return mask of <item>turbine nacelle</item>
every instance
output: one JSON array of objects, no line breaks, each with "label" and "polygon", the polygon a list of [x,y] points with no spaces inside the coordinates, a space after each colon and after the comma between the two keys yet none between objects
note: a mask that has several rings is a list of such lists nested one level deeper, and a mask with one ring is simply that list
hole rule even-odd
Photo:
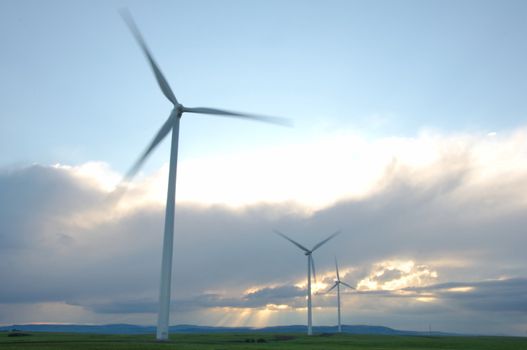
[{"label": "turbine nacelle", "polygon": [[340,280],[340,278],[338,264],[336,257],[335,258],[336,276],[335,280],[334,278],[334,283],[330,289],[325,292],[324,293],[324,294],[328,293],[335,288],[340,285],[343,285],[353,290],[356,290],[356,288],[352,286],[347,283]]},{"label": "turbine nacelle", "polygon": [[185,107],[181,104],[178,103],[178,104],[174,106],[174,110],[177,114],[177,115],[180,119],[184,111]]}]

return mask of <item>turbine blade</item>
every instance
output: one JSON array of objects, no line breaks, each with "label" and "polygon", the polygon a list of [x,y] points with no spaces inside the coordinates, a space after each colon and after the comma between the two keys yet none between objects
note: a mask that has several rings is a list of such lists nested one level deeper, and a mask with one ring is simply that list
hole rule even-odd
[{"label": "turbine blade", "polygon": [[326,293],[328,293],[332,290],[337,287],[338,283],[337,281],[330,289],[325,292]]},{"label": "turbine blade", "polygon": [[141,167],[144,162],[150,154],[155,148],[165,137],[171,130],[173,126],[174,120],[177,117],[175,112],[173,111],[170,116],[160,129],[154,138],[146,149],[132,167],[127,173],[121,182],[129,181],[135,176],[137,172]]},{"label": "turbine blade", "polygon": [[337,259],[335,256],[335,263],[336,269],[337,281],[340,281],[339,272]]},{"label": "turbine blade", "polygon": [[156,63],[145,42],[136,24],[135,23],[129,10],[125,8],[120,10],[120,13],[123,19],[126,23],[140,46],[143,52],[148,60],[156,78],[157,82],[163,93],[174,105],[178,105],[178,102],[174,94],[167,81],[163,75],[160,69]]},{"label": "turbine blade", "polygon": [[344,282],[340,281],[339,283],[340,283],[354,290],[355,290],[357,289],[348,284]]},{"label": "turbine blade", "polygon": [[309,257],[310,255],[310,259],[312,270],[312,272],[315,284],[316,284],[316,276],[314,260],[313,256],[310,253]]},{"label": "turbine blade", "polygon": [[327,238],[317,244],[313,247],[312,251],[314,251],[334,237],[341,233],[341,230],[338,230]]},{"label": "turbine blade", "polygon": [[301,249],[306,252],[309,252],[309,250],[297,242],[293,240],[281,232],[275,229],[274,232],[294,244]]},{"label": "turbine blade", "polygon": [[247,119],[264,122],[285,126],[292,126],[292,122],[288,119],[279,117],[275,117],[256,115],[244,113],[229,111],[218,109],[213,108],[197,107],[184,107],[182,111],[189,113],[203,114],[225,116],[239,118]]}]

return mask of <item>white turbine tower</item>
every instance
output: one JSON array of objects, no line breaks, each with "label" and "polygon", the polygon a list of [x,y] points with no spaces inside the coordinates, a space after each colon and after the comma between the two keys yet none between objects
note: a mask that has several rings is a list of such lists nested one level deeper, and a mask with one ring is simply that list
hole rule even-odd
[{"label": "white turbine tower", "polygon": [[328,293],[335,288],[337,288],[337,297],[338,319],[338,333],[342,332],[341,323],[341,314],[340,293],[340,286],[341,284],[354,290],[355,290],[355,288],[348,284],[340,280],[338,265],[336,257],[335,256],[336,277],[336,279],[334,285],[325,293]]},{"label": "white turbine tower", "polygon": [[139,44],[149,63],[162,93],[174,105],[170,115],[149,145],[124,178],[124,182],[131,180],[151,153],[168,134],[172,131],[168,185],[164,230],[159,301],[159,308],[156,337],[157,340],[168,340],[172,261],[173,251],[173,241],[175,206],[175,198],[178,148],[179,124],[183,113],[193,113],[243,118],[277,124],[288,125],[288,120],[281,118],[261,116],[210,108],[196,107],[186,107],[179,103],[170,87],[147,47],[145,42],[130,14],[127,10],[122,10],[121,14]]},{"label": "white turbine tower", "polygon": [[293,240],[278,230],[273,231],[303,250],[308,259],[307,262],[308,267],[307,270],[307,309],[308,329],[307,334],[312,336],[312,312],[311,289],[311,273],[313,276],[316,284],[316,277],[314,261],[312,254],[315,250],[340,233],[340,229],[322,241],[318,243],[310,250],[306,248],[297,242]]}]

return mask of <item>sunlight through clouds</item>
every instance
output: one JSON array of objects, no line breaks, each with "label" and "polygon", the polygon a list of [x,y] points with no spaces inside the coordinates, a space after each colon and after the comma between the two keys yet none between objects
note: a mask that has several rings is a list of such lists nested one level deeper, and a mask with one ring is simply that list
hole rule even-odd
[{"label": "sunlight through clouds", "polygon": [[398,290],[403,288],[427,285],[436,282],[439,274],[426,265],[418,265],[412,260],[405,261],[397,260],[390,260],[378,263],[373,266],[372,270],[368,276],[358,282],[357,289],[363,291],[383,290],[390,291]]},{"label": "sunlight through clouds", "polygon": [[[486,135],[455,134],[446,136],[426,131],[413,138],[391,137],[376,139],[368,139],[350,132],[341,132],[316,139],[306,143],[233,154],[217,157],[188,160],[180,164],[178,178],[177,201],[203,205],[224,204],[234,208],[259,203],[280,203],[289,202],[307,215],[341,200],[361,199],[381,191],[392,174],[403,171],[411,175],[416,184],[427,187],[436,182],[447,172],[455,172],[468,168],[463,179],[466,185],[453,194],[453,200],[460,200],[478,193],[478,189],[494,182],[504,174],[508,174],[509,180],[527,173],[527,132],[521,129],[507,136],[503,134],[489,139]],[[128,190],[116,208],[122,211],[133,210],[145,205],[163,206],[166,199],[166,185],[169,166],[165,165],[153,173],[140,176],[128,185]],[[91,183],[104,192],[110,193],[120,181],[120,176],[107,164],[99,162],[90,162],[78,166],[54,165],[58,168],[69,170],[75,175]],[[527,204],[527,194],[520,199]]]},{"label": "sunlight through clouds", "polygon": [[[459,196],[469,196],[471,191],[494,181],[505,173],[518,175],[527,173],[527,133],[522,129],[507,136],[501,135],[489,139],[486,135],[455,134],[445,136],[425,130],[415,137],[388,137],[377,139],[369,139],[351,132],[341,132],[314,139],[307,143],[230,154],[223,156],[188,160],[180,163],[178,176],[177,201],[206,205],[221,204],[237,207],[258,203],[270,203],[291,202],[308,214],[344,199],[361,199],[381,191],[390,175],[400,170],[412,175],[414,181],[422,186],[428,186],[439,180],[447,172],[455,172],[469,167],[465,179],[467,186]],[[120,207],[132,209],[147,203],[164,206],[168,168],[166,164],[153,174],[144,174],[133,181]],[[73,169],[80,176],[90,178],[104,190],[108,190],[118,182],[118,177],[107,165],[99,163],[88,163]]]},{"label": "sunlight through clouds", "polygon": [[121,176],[116,172],[111,169],[109,164],[98,161],[92,161],[76,166],[57,164],[53,165],[54,168],[70,171],[73,175],[78,177],[83,180],[87,181],[98,188],[102,191],[107,192],[113,191],[121,179]]}]

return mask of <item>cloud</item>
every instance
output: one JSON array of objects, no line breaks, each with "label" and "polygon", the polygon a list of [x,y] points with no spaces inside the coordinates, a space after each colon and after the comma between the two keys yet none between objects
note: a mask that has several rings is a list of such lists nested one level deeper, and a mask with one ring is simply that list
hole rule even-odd
[{"label": "cloud", "polygon": [[1,241],[0,250],[15,249],[20,249],[37,244],[45,244],[46,239],[61,240],[68,236],[66,232],[57,232],[54,225],[59,218],[67,217],[94,205],[99,194],[82,181],[78,181],[66,170],[42,166],[33,166],[28,168],[3,170],[0,174],[0,184],[1,204],[0,219],[2,223],[1,230]]},{"label": "cloud", "polygon": [[[208,320],[226,325],[225,315],[244,310],[273,310],[265,323],[300,323],[304,320],[306,256],[272,232],[275,227],[309,247],[340,227],[344,232],[315,253],[320,290],[328,289],[335,275],[333,256],[338,256],[342,280],[360,288],[360,293],[347,292],[345,302],[357,323],[373,322],[410,328],[420,325],[423,317],[439,317],[444,326],[472,330],[459,320],[477,317],[479,329],[518,333],[517,324],[527,323],[524,296],[525,236],[527,196],[527,155],[523,150],[527,140],[524,130],[509,133],[501,132],[491,138],[485,135],[438,135],[425,133],[415,138],[375,140],[337,138],[320,147],[335,151],[338,162],[318,161],[323,154],[312,153],[311,165],[318,171],[311,173],[303,161],[298,164],[305,177],[296,185],[296,167],[290,166],[292,174],[281,178],[266,171],[240,168],[216,195],[208,198],[193,195],[193,184],[188,183],[187,193],[177,204],[174,254],[173,289],[176,323],[203,322],[207,316],[199,312],[218,312]],[[58,316],[41,305],[61,305],[75,321],[105,322],[121,315],[137,315],[136,322],[151,322],[156,306],[164,211],[155,194],[162,188],[163,171],[139,179],[117,207],[107,200],[108,190],[119,178],[104,164],[93,163],[81,166],[34,166],[0,169],[0,281],[0,323],[33,321],[32,314]],[[220,192],[235,188],[245,191],[263,178],[271,185],[255,190],[239,201],[218,202]],[[333,320],[334,295],[315,296],[319,322]],[[231,163],[211,163],[195,160],[209,174],[215,174]],[[219,186],[215,176],[198,179],[206,193],[209,186]],[[368,179],[358,193],[346,184],[361,178]],[[231,156],[249,168],[252,164],[244,154]],[[338,172],[340,163],[345,176],[324,176],[329,170]],[[311,199],[294,193],[316,188]],[[1,312],[17,304],[24,313]],[[283,184],[272,187],[279,180],[293,187],[286,191]],[[465,281],[447,288],[440,287],[452,281]],[[275,161],[295,164],[288,156]],[[194,166],[187,165],[187,182]],[[371,162],[363,174],[360,165]],[[351,176],[350,169],[362,174]],[[458,312],[470,313],[464,319]]]},{"label": "cloud", "polygon": [[140,299],[138,300],[130,300],[110,302],[84,303],[86,304],[70,302],[69,304],[83,307],[96,313],[105,314],[116,314],[139,313],[154,313],[158,311],[158,303],[154,300],[150,300]]},{"label": "cloud", "polygon": [[408,261],[386,261],[375,264],[372,272],[365,278],[358,282],[357,288],[360,290],[391,290],[400,289],[409,286],[419,286],[429,284],[437,279],[438,275],[436,271],[431,270],[427,265],[416,265],[414,261],[410,260]]},{"label": "cloud", "polygon": [[302,298],[306,297],[306,290],[302,288],[295,286],[283,285],[285,286],[269,287],[260,289],[253,292],[247,293],[244,297],[248,305],[253,306],[263,306],[269,304],[284,304],[288,303],[291,299]]},{"label": "cloud", "polygon": [[[288,304],[298,304],[300,298],[302,303],[300,307],[305,307],[303,300],[306,294],[306,290],[295,286],[284,285],[273,287],[267,287],[248,292],[239,297],[227,297],[223,295],[215,293],[207,293],[184,299],[175,299],[171,306],[173,311],[190,311],[198,309],[220,308],[244,309],[249,308],[265,308],[269,307],[274,308],[278,305],[286,305],[289,307],[296,307]],[[156,300],[150,299],[134,299],[133,300],[102,302],[104,303],[69,303],[72,305],[76,305],[84,307],[98,313],[150,313],[157,312],[158,305]]]},{"label": "cloud", "polygon": [[[524,320],[526,311],[527,279],[506,279],[500,280],[473,282],[453,282],[417,287],[411,287],[395,290],[343,291],[342,296],[344,303],[346,297],[353,298],[360,307],[353,306],[354,313],[374,313],[380,310],[385,313],[393,313],[403,317],[434,315],[434,319],[440,318],[447,314],[454,318],[467,314],[490,312],[492,317],[505,316],[512,320],[518,319],[509,315],[517,315]],[[229,313],[244,312],[244,310],[280,312],[292,312],[305,310],[305,290],[294,286],[282,285],[248,292],[238,297],[228,297],[224,295],[212,293],[204,294],[185,299],[175,299],[172,304],[172,311],[178,313],[218,310]],[[102,303],[72,304],[100,314],[124,314],[153,313],[157,312],[157,301],[152,299],[139,299],[135,300],[111,301]],[[314,295],[315,307],[331,309],[335,306],[334,295]],[[456,311],[452,316],[452,310]]]},{"label": "cloud", "polygon": [[415,287],[407,288],[406,290],[420,294],[424,293],[436,295],[446,302],[453,303],[459,307],[469,309],[475,311],[490,311],[500,313],[519,313],[523,314],[527,313],[527,279],[523,278],[512,278],[506,279],[471,282],[452,282],[432,285],[424,287]]},{"label": "cloud", "polygon": [[[415,186],[447,192],[458,185],[468,191],[488,185],[493,185],[500,176],[507,174],[506,180],[516,181],[520,175],[526,172],[525,155],[517,150],[527,139],[526,129],[519,129],[512,132],[504,133],[490,137],[485,134],[456,134],[444,135],[428,130],[423,131],[415,137],[392,137],[371,139],[350,131],[343,131],[304,142],[218,156],[185,160],[180,163],[178,169],[178,201],[198,203],[227,205],[237,207],[261,203],[294,203],[310,214],[342,200],[361,200],[372,196],[397,182],[401,185]],[[168,167],[164,166],[157,172],[139,179],[135,188],[142,204],[145,199],[164,204]],[[98,182],[108,187],[113,174],[108,170],[108,175],[98,175]],[[88,174],[91,170],[87,166],[83,173]],[[442,182],[442,188],[435,187]]]}]

